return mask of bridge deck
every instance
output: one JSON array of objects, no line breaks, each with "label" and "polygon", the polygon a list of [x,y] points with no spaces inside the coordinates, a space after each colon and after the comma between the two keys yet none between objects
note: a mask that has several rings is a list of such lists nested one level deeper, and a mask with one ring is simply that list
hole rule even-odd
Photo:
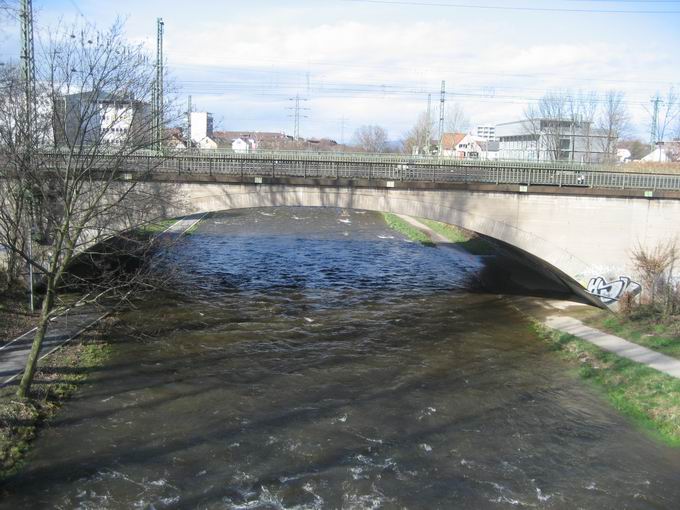
[{"label": "bridge deck", "polygon": [[[169,174],[180,176],[209,176],[213,177],[230,176],[244,179],[270,178],[331,179],[452,184],[481,184],[554,187],[570,187],[597,189],[641,190],[647,191],[650,198],[658,191],[680,191],[680,174],[656,174],[629,172],[605,167],[556,162],[479,161],[368,155],[330,155],[298,153],[294,154],[280,153],[218,154],[205,155],[137,156],[128,158],[120,168],[122,172],[136,174],[142,173]],[[114,161],[107,156],[101,156],[97,165],[104,170]]]}]

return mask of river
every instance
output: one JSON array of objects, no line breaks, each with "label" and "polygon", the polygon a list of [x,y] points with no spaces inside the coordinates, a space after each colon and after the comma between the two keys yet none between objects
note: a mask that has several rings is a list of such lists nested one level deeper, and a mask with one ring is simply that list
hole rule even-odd
[{"label": "river", "polygon": [[404,240],[375,213],[326,209],[281,208],[244,210],[215,214],[169,250],[163,263],[176,265],[181,282],[174,293],[149,297],[124,314],[112,333],[113,354],[40,435],[27,459],[27,468],[5,486],[0,508],[160,509],[165,508],[248,509],[497,509],[501,508],[670,509],[680,508],[680,451],[662,445],[616,412],[595,389],[583,383],[535,334],[509,298],[477,290],[482,261],[453,249],[424,247]]}]

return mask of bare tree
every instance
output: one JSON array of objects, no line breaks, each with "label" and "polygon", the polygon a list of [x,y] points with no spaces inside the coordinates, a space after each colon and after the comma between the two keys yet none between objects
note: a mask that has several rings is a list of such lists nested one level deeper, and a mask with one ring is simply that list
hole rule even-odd
[{"label": "bare tree", "polygon": [[680,132],[680,97],[677,90],[671,86],[667,92],[661,103],[661,107],[658,114],[656,130],[657,138],[655,141],[664,141],[667,134],[669,134],[676,122]]},{"label": "bare tree", "polygon": [[625,103],[624,95],[621,91],[609,90],[604,96],[602,106],[598,120],[598,127],[602,133],[600,140],[600,148],[604,156],[605,161],[615,161],[617,145],[618,140],[625,135],[628,129],[630,117],[626,108]]},{"label": "bare tree", "polygon": [[433,119],[425,112],[420,114],[416,123],[404,136],[401,142],[402,146],[402,152],[409,154],[432,154],[432,144],[431,135],[435,132]]},{"label": "bare tree", "polygon": [[546,94],[535,104],[529,105],[525,112],[526,123],[528,134],[533,137],[536,145],[537,159],[544,159],[557,160],[565,158],[565,151],[568,147],[571,123],[569,119],[572,110],[570,104],[570,97],[568,93],[560,91],[553,91]]},{"label": "bare tree", "polygon": [[383,127],[376,125],[364,125],[357,129],[354,135],[354,142],[356,147],[362,151],[376,153],[385,152],[388,147],[388,136],[387,132]]},{"label": "bare tree", "polygon": [[[129,45],[124,38],[122,23],[116,22],[109,30],[100,31],[89,25],[55,31],[36,56],[36,88],[32,104],[27,104],[20,86],[27,86],[14,76],[5,77],[1,101],[3,105],[0,132],[0,192],[3,199],[0,210],[0,241],[11,254],[42,274],[44,293],[32,347],[17,394],[25,398],[29,393],[38,357],[49,321],[54,312],[57,290],[63,282],[69,265],[77,254],[121,231],[131,228],[159,215],[157,196],[146,187],[138,186],[128,173],[133,168],[139,170],[139,156],[151,154],[153,121],[150,110],[155,74],[142,47]],[[146,158],[144,167],[147,172],[158,162],[159,158]]]},{"label": "bare tree", "polygon": [[651,306],[660,305],[663,315],[668,316],[677,312],[680,301],[679,287],[675,278],[679,255],[675,239],[664,244],[660,243],[651,249],[645,249],[640,245],[632,251],[632,261],[641,278],[646,299]]},{"label": "bare tree", "polygon": [[445,114],[445,128],[446,132],[454,133],[467,132],[470,128],[471,122],[469,117],[462,106],[458,103],[454,103],[447,106]]}]

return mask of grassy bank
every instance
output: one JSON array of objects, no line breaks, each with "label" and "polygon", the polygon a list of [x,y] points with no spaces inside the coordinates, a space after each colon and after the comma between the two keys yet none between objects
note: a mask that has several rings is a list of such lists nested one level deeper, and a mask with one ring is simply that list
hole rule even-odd
[{"label": "grassy bank", "polygon": [[436,246],[434,244],[427,234],[418,229],[396,215],[391,213],[382,213],[385,220],[389,227],[413,241],[418,242],[426,246]]},{"label": "grassy bank", "polygon": [[25,292],[18,290],[15,291],[9,289],[0,291],[0,345],[12,340],[34,326],[35,316],[28,310],[27,296]]},{"label": "grassy bank", "polygon": [[21,466],[24,456],[40,429],[73,394],[92,372],[102,366],[110,353],[110,348],[104,340],[104,335],[111,323],[112,319],[107,319],[95,330],[65,345],[42,361],[36,373],[32,389],[33,397],[31,401],[18,400],[15,396],[16,386],[11,386],[0,389],[0,479],[7,477],[17,471]]},{"label": "grassy bank", "polygon": [[680,359],[680,318],[672,317],[664,320],[656,312],[640,307],[629,316],[602,311],[595,313],[584,319],[585,323],[595,328],[603,330],[659,352]]},{"label": "grassy bank", "polygon": [[177,222],[177,218],[173,219],[168,219],[162,220],[152,223],[150,223],[139,228],[138,232],[144,235],[154,235],[162,233],[166,230],[171,226]]},{"label": "grassy bank", "polygon": [[587,342],[567,334],[547,329],[537,324],[536,330],[551,346],[557,352],[574,367],[582,378],[590,382],[604,394],[614,407],[668,444],[680,448],[680,380],[643,365],[602,350]]},{"label": "grassy bank", "polygon": [[455,243],[470,253],[477,255],[488,255],[495,252],[492,246],[474,233],[449,224],[427,219],[419,219],[417,220],[426,225],[434,231],[448,239],[451,243]]}]

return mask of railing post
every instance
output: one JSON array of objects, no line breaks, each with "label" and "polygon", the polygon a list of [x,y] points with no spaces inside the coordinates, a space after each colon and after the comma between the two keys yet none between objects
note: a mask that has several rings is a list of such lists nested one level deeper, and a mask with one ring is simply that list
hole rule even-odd
[{"label": "railing post", "polygon": [[244,177],[244,161],[242,158],[240,161],[240,168],[241,178],[243,181]]},{"label": "railing post", "polygon": [[213,172],[213,162],[212,158],[208,160],[209,164],[209,174],[212,178]]},{"label": "railing post", "polygon": [[336,162],[336,180],[339,180],[340,176],[340,163],[338,162]]},{"label": "railing post", "polygon": [[275,178],[275,162],[276,161],[272,160],[272,169],[271,167],[272,178]]}]

